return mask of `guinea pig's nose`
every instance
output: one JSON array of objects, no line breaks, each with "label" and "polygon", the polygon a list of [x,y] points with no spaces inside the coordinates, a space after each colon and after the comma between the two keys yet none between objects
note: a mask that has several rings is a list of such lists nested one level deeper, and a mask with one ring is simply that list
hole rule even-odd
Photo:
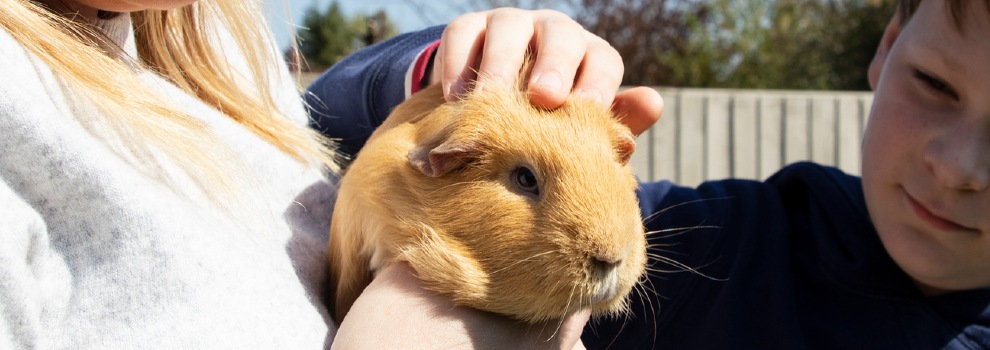
[{"label": "guinea pig's nose", "polygon": [[622,259],[618,258],[598,256],[594,256],[592,259],[592,265],[595,271],[599,277],[604,277],[614,272],[621,263]]}]

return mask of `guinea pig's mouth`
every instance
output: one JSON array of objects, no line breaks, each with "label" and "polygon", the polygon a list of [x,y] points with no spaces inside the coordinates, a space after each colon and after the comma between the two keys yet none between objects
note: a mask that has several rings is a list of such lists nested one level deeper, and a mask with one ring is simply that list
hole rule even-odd
[{"label": "guinea pig's mouth", "polygon": [[612,300],[616,297],[619,291],[619,286],[618,275],[614,269],[613,270],[599,275],[598,279],[594,285],[594,289],[591,294],[591,303],[596,304]]}]

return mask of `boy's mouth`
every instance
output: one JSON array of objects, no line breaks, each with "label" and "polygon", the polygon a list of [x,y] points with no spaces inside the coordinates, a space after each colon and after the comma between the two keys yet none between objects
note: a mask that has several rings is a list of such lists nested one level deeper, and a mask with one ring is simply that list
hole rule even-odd
[{"label": "boy's mouth", "polygon": [[935,214],[913,197],[905,191],[905,195],[911,208],[917,216],[927,223],[941,230],[952,231],[979,232],[979,230],[958,223]]}]

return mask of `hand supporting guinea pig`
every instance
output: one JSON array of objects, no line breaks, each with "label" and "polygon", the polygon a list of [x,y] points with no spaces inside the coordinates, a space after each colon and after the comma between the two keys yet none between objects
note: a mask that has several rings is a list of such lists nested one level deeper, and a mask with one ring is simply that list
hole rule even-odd
[{"label": "hand supporting guinea pig", "polygon": [[[661,98],[655,90],[647,87],[632,88],[616,94],[623,72],[622,60],[612,47],[563,14],[555,11],[526,11],[514,9],[497,9],[463,15],[450,23],[443,35],[431,72],[431,83],[442,83],[445,99],[452,100],[468,86],[465,82],[476,78],[479,71],[484,78],[475,87],[483,90],[487,84],[511,84],[524,60],[526,49],[535,51],[536,59],[532,68],[528,92],[534,105],[550,108],[559,107],[570,94],[589,97],[610,107],[636,135],[648,129],[659,117],[663,107]],[[537,326],[520,327],[517,322],[488,313],[467,308],[453,307],[451,302],[425,289],[413,275],[413,271],[406,263],[396,263],[382,271],[360,296],[351,309],[351,314],[360,316],[347,318],[341,325],[333,347],[377,348],[381,344],[401,344],[403,348],[449,348],[453,347],[506,348],[507,344],[526,344],[559,349],[583,348],[579,339],[589,311],[577,312],[560,321],[543,324],[550,334],[533,331]]]},{"label": "hand supporting guinea pig", "polygon": [[528,11],[510,8],[502,8],[487,11],[465,14],[453,20],[444,31],[433,64],[433,70],[429,76],[431,84],[442,84],[445,97],[449,102],[468,89],[468,82],[480,77],[474,86],[478,90],[489,84],[513,84],[528,48],[536,52],[536,57],[528,83],[531,102],[535,105],[551,109],[561,106],[569,95],[593,99],[612,109],[635,135],[639,135],[655,123],[662,113],[663,102],[658,92],[650,87],[634,87],[617,93],[624,71],[622,60],[617,51],[605,40],[589,32],[565,14],[551,10]]},{"label": "hand supporting guinea pig", "polygon": [[585,349],[579,340],[584,325],[588,320],[591,313],[587,310],[573,314],[564,320],[536,325],[527,324],[502,316],[463,307],[456,307],[449,298],[427,290],[415,276],[415,271],[407,262],[397,262],[384,269],[369,285],[354,304],[350,316],[341,324],[333,343],[333,349],[466,349]]}]

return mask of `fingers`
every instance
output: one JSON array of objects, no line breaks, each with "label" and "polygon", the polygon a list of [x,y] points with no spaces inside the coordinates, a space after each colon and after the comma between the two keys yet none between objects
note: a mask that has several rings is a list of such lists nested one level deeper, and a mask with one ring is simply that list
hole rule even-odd
[{"label": "fingers", "polygon": [[576,22],[561,12],[550,10],[528,11],[504,8],[460,16],[449,24],[442,37],[431,79],[442,83],[445,98],[449,101],[472,88],[468,82],[477,80],[473,88],[482,90],[490,84],[514,84],[528,48],[535,50],[535,57],[530,75],[527,79],[528,93],[534,105],[552,109],[560,106],[569,95],[598,101],[604,106],[611,105],[623,76],[623,64],[620,56],[606,41],[588,32]]},{"label": "fingers", "polygon": [[625,90],[617,94],[612,105],[612,110],[631,131],[636,137],[648,129],[661,117],[664,106],[663,100],[659,93],[653,88],[641,86]]},{"label": "fingers", "polygon": [[580,340],[581,335],[587,322],[590,318],[591,313],[590,309],[582,309],[567,315],[562,319],[551,320],[533,324],[524,325],[525,330],[524,337],[521,342],[527,349],[585,349]]},{"label": "fingers", "polygon": [[586,40],[588,46],[579,75],[576,79],[572,94],[576,97],[594,100],[605,106],[611,104],[616,92],[621,85],[624,69],[621,57],[606,41],[590,33],[585,32]]},{"label": "fingers", "polygon": [[534,46],[536,50],[536,55],[528,83],[528,92],[532,101],[535,105],[547,108],[554,108],[559,107],[570,93],[583,62],[588,55],[587,32],[578,24],[563,14],[555,11],[545,11],[540,13],[534,24],[536,28]]},{"label": "fingers", "polygon": [[443,32],[434,63],[434,71],[439,70],[439,81],[442,85],[442,89],[445,97],[448,101],[456,99],[456,96],[467,91],[469,87],[467,83],[476,79],[476,72],[475,67],[479,66],[481,52],[483,48],[487,26],[486,13],[470,13],[461,16],[452,21]]},{"label": "fingers", "polygon": [[484,49],[478,69],[478,79],[475,89],[482,90],[489,84],[511,85],[515,83],[531,40],[526,40],[534,35],[534,21],[531,14],[520,10],[512,9],[499,9],[492,12],[488,17],[487,33],[485,38]]},{"label": "fingers", "polygon": [[581,334],[583,331],[584,327],[590,318],[591,313],[590,309],[583,309],[565,317],[560,327],[559,333],[562,342],[561,347],[563,349],[586,349],[580,339]]}]

